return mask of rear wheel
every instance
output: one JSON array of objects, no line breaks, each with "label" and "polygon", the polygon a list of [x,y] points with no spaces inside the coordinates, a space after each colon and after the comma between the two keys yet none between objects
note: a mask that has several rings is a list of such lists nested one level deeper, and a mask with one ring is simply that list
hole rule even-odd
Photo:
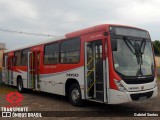
[{"label": "rear wheel", "polygon": [[18,78],[18,81],[17,88],[20,93],[23,93],[24,91],[23,85],[22,78]]},{"label": "rear wheel", "polygon": [[72,84],[69,90],[69,99],[72,104],[72,105],[77,106],[82,106],[83,104],[83,100],[82,100],[80,88],[78,83],[73,83],[75,84]]}]

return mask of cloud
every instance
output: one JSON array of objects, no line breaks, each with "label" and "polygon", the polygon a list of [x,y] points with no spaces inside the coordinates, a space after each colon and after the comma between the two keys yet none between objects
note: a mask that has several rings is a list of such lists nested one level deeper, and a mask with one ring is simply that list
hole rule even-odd
[{"label": "cloud", "polygon": [[[38,17],[38,13],[36,11],[34,7],[29,1],[21,0],[0,0],[1,6],[2,7],[3,5],[3,9],[8,11],[8,13],[11,13],[9,14],[15,17],[19,17],[17,18],[21,17],[25,19],[25,18],[30,19],[36,19]],[[6,16],[8,16],[7,13]]]},{"label": "cloud", "polygon": [[[95,25],[107,23],[128,25],[142,28],[147,30],[150,32],[153,39],[160,39],[158,34],[160,25],[159,21],[160,19],[160,1],[158,0],[99,0],[68,0],[64,1],[60,0],[0,0],[0,28],[7,29],[37,33],[58,35],[58,36],[63,34]],[[18,42],[20,46],[28,43],[41,41],[49,38],[14,34],[4,33],[0,32],[1,39],[0,42],[6,42],[8,48],[16,47]],[[12,44],[14,40],[15,44]]]},{"label": "cloud", "polygon": [[[137,0],[135,0],[131,2],[129,1],[125,3],[125,7],[121,7],[117,9],[117,13],[123,15],[118,18],[126,22],[128,21],[132,21],[132,23],[139,24],[154,23],[155,21],[157,24],[160,18],[160,16],[158,16],[159,11],[160,13],[160,8],[157,3],[156,5],[154,2],[149,2],[145,0],[143,0],[143,3],[142,0],[139,0],[142,2],[137,2]],[[158,3],[160,3],[159,1]]]}]

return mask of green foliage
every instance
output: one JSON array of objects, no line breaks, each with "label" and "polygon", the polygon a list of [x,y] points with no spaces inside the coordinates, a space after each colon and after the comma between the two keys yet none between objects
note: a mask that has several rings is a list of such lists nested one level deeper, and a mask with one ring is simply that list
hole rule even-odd
[{"label": "green foliage", "polygon": [[153,43],[154,51],[156,55],[160,55],[160,41],[159,40],[155,40]]}]

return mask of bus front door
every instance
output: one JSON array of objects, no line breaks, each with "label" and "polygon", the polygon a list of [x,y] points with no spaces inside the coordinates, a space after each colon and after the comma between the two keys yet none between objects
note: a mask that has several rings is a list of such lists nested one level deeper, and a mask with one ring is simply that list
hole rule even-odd
[{"label": "bus front door", "polygon": [[97,41],[87,42],[85,44],[85,87],[86,85],[85,90],[86,94],[85,94],[86,99],[99,102],[105,102],[107,101],[106,96],[107,92],[106,91],[106,83],[105,74],[104,76],[105,70],[104,66],[103,57],[102,40],[95,40]]},{"label": "bus front door", "polygon": [[38,51],[34,51],[32,52],[28,52],[28,80],[27,85],[28,83],[28,88],[36,90],[40,90],[39,79],[39,72],[40,68],[39,70],[40,63],[39,65],[40,56],[40,52]]}]

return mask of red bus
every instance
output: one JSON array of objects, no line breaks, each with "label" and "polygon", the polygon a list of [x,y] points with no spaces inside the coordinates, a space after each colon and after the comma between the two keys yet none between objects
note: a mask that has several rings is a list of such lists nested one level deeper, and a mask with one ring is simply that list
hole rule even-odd
[{"label": "red bus", "polygon": [[81,106],[84,100],[99,102],[109,104],[118,104],[133,101],[143,100],[157,96],[156,69],[151,39],[149,33],[145,30],[129,26],[106,24],[104,24],[66,34],[65,36],[35,44],[7,51],[4,53],[3,64],[3,75],[2,79],[5,84],[17,86],[19,92],[23,92],[27,89],[30,89],[67,96],[72,104],[76,106]]}]

